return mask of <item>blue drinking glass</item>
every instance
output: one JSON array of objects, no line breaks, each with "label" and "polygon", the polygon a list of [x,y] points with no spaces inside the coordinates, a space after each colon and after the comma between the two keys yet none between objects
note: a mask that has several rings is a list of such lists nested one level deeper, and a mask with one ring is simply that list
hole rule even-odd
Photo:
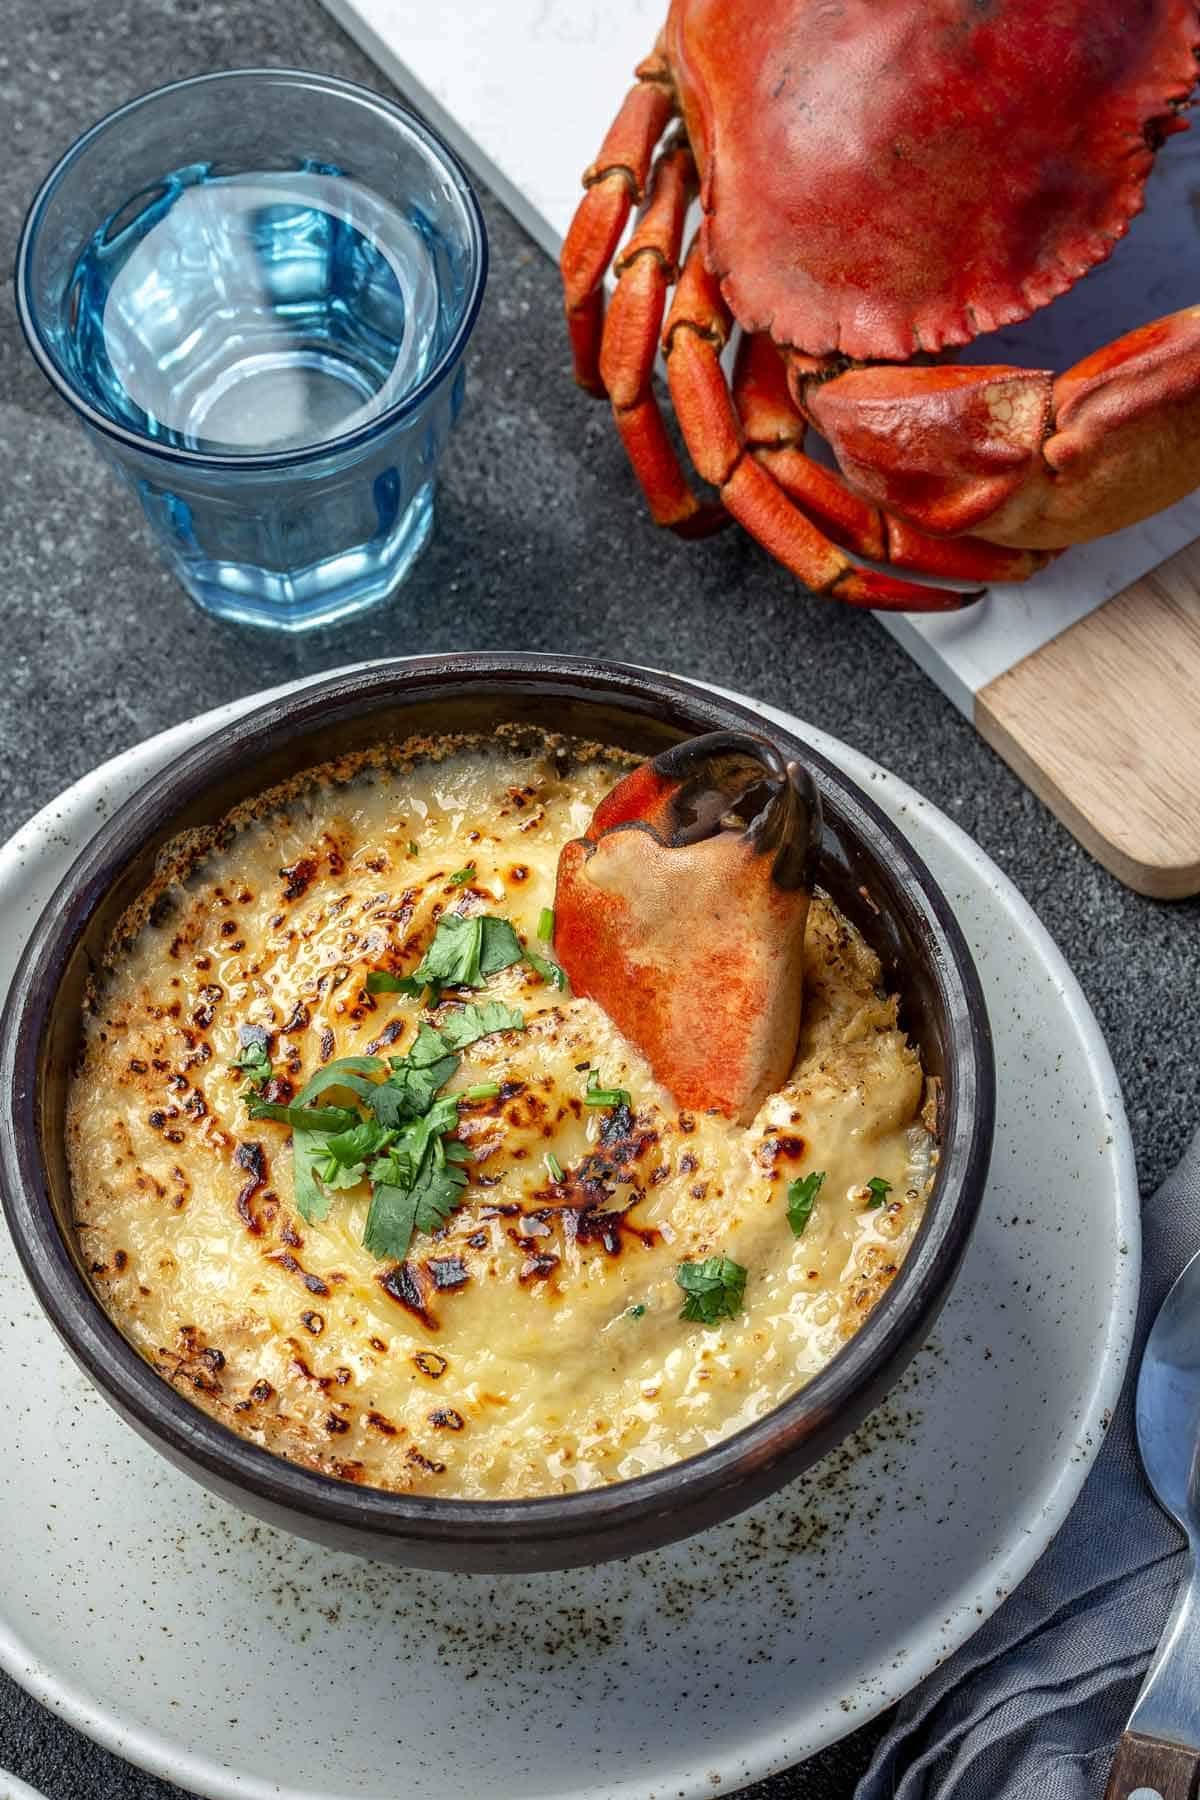
[{"label": "blue drinking glass", "polygon": [[431,534],[435,467],[463,399],[463,357],[486,281],[487,241],[477,198],[455,157],[429,128],[401,108],[348,82],[290,70],[244,70],[203,76],[162,88],[117,110],[82,137],[53,169],[31,207],[17,257],[17,301],[25,336],[43,370],[138,497],[168,564],[202,608],[226,618],[294,632],[356,613],[388,596],[407,574]]}]

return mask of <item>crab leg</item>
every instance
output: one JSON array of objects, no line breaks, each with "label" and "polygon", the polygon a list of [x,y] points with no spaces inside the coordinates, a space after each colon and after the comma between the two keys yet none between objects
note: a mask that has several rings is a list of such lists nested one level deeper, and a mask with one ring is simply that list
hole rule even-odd
[{"label": "crab leg", "polygon": [[648,205],[616,264],[617,283],[605,321],[599,356],[599,374],[612,404],[615,422],[655,522],[686,536],[702,535],[729,520],[722,507],[703,504],[693,493],[663,420],[654,388],[655,359],[668,292],[676,280],[686,213],[696,185],[694,161],[685,140],[668,145],[655,164]]},{"label": "crab leg", "polygon": [[786,360],[765,333],[742,339],[733,375],[733,396],[751,451],[782,488],[834,542],[862,556],[916,572],[975,582],[1025,581],[1048,561],[1048,553],[1004,548],[975,537],[935,538],[854,494],[839,475],[812,460],[803,451],[807,425],[791,394]]},{"label": "crab leg", "polygon": [[717,488],[727,509],[763,546],[813,590],[867,608],[914,611],[957,610],[978,595],[912,584],[853,564],[831,540],[807,519],[748,447],[720,361],[732,320],[715,278],[706,270],[698,236],[689,251],[666,323],[664,346],[672,398],[688,449],[701,477]]},{"label": "crab leg", "polygon": [[638,78],[608,131],[596,161],[584,174],[585,193],[566,235],[559,259],[577,383],[598,396],[605,392],[599,370],[599,353],[604,314],[604,279],[624,231],[633,205],[644,198],[654,151],[676,109],[666,62],[659,49],[638,68]]}]

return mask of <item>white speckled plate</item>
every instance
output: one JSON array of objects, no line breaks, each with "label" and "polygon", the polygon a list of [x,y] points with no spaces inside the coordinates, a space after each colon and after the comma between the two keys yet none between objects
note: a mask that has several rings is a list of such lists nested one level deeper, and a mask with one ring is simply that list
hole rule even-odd
[{"label": "white speckled plate", "polygon": [[[1061,956],[1024,901],[967,837],[908,788],[845,746],[776,713],[859,780],[904,828],[943,883],[977,957],[991,1009],[999,1074],[998,1141],[980,1227],[936,1335],[864,1431],[784,1493],[710,1534],[625,1564],[524,1579],[406,1573],[322,1551],[250,1521],[177,1474],[113,1415],[68,1362],[26,1288],[0,1226],[0,1365],[5,1369],[9,1455],[0,1489],[0,1663],[33,1693],[114,1751],[205,1796],[260,1800],[451,1800],[486,1793],[498,1800],[675,1800],[735,1788],[824,1746],[902,1695],[981,1624],[1052,1538],[1092,1463],[1123,1374],[1138,1283],[1138,1209],[1131,1145],[1113,1070],[1097,1025]],[[0,853],[0,988],[35,915],[90,831],[150,772],[251,701],[176,727],[104,765],[47,808]]]},{"label": "white speckled plate", "polygon": [[44,1796],[6,1771],[0,1770],[0,1800],[44,1800]]}]

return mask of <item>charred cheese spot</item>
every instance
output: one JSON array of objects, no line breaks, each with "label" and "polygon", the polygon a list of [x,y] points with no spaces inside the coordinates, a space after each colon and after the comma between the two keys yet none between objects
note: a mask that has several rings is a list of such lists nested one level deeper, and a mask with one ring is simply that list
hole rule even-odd
[{"label": "charred cheese spot", "polygon": [[[457,1134],[473,1158],[463,1204],[436,1237],[417,1236],[402,1263],[378,1262],[362,1248],[368,1190],[337,1191],[325,1222],[297,1220],[287,1125],[246,1116],[240,1028],[258,1026],[273,1058],[269,1097],[284,1103],[335,1056],[401,1054],[426,1014],[411,996],[366,993],[370,971],[411,972],[444,909],[504,914],[533,945],[542,908],[552,907],[559,848],[582,831],[616,775],[612,761],[496,751],[450,753],[334,780],[241,827],[157,902],[84,1019],[85,1050],[73,1079],[69,1137],[83,1255],[116,1322],[168,1382],[249,1439],[343,1480],[471,1498],[518,1496],[598,1486],[690,1455],[775,1407],[828,1361],[894,1278],[920,1222],[930,1168],[922,1073],[864,941],[819,897],[810,914],[804,1034],[796,1070],[748,1129],[681,1111],[594,1003],[549,987],[524,963],[495,975],[486,996],[522,1010],[527,1026],[470,1045],[450,1088],[495,1084],[498,1093],[463,1106]],[[716,1249],[747,1266],[746,1313],[712,1331],[680,1323],[676,1265]],[[816,1168],[827,1175],[802,1240],[787,1228],[787,1183]],[[632,1096],[629,1107],[589,1108],[583,1098],[590,1068]],[[878,1174],[892,1187],[886,1208],[865,1209],[863,1182]],[[446,877],[470,864],[472,879],[454,888]]]}]

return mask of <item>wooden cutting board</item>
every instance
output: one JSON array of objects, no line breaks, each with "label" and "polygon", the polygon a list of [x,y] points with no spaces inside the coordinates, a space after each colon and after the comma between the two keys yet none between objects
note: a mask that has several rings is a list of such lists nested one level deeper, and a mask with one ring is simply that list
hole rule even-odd
[{"label": "wooden cutting board", "polygon": [[[1166,899],[1200,892],[1200,497],[1194,495],[1152,521],[1062,556],[1026,587],[994,587],[980,604],[957,615],[877,615],[881,623],[1097,858],[1132,888]],[[550,255],[555,255],[580,194],[580,177],[665,14],[664,0],[507,0],[325,0],[334,15],[443,133]],[[1062,369],[1132,325],[1193,303],[1200,292],[1200,128],[1170,139],[1158,158],[1145,210],[1110,261],[1033,319],[972,346],[964,359]],[[569,381],[565,342],[546,345],[547,380]],[[639,504],[631,477],[622,504]]]},{"label": "wooden cutting board", "polygon": [[1200,893],[1200,543],[1193,543],[981,688],[975,695],[974,718],[981,733],[1100,862],[1136,891],[1166,900]]}]

